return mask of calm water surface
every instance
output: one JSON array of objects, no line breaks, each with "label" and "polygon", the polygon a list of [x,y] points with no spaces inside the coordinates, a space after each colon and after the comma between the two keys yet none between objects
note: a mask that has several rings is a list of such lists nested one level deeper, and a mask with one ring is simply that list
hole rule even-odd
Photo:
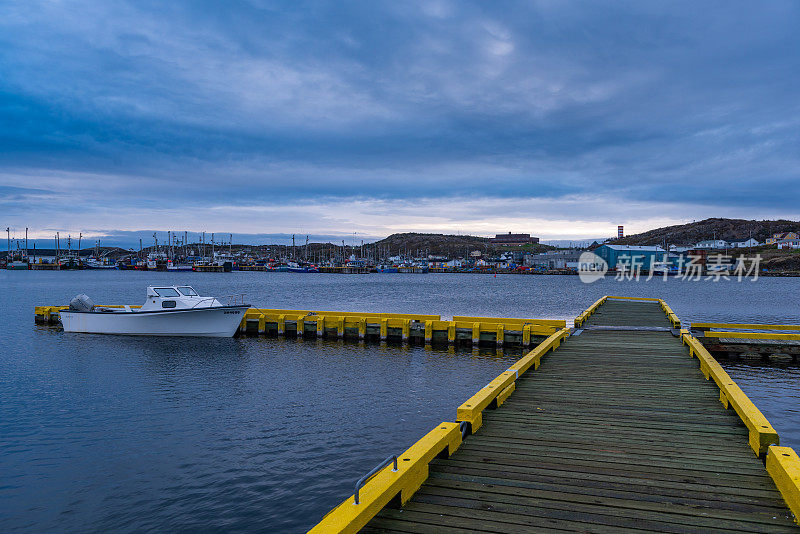
[{"label": "calm water surface", "polygon": [[[456,406],[520,356],[513,351],[436,349],[369,343],[252,338],[208,340],[113,337],[71,334],[33,324],[34,305],[67,303],[76,293],[86,292],[98,303],[142,303],[146,284],[189,283],[206,295],[245,294],[249,303],[265,307],[530,317],[571,319],[603,294],[664,297],[684,321],[800,323],[800,279],[762,278],[756,282],[722,283],[669,281],[619,282],[607,278],[589,286],[567,276],[459,275],[302,275],[287,273],[162,273],[77,271],[73,272],[0,272],[3,337],[0,364],[0,530],[41,532],[201,530],[302,532],[352,492],[352,482],[389,454],[401,452],[439,422],[454,419]],[[800,367],[722,362],[780,432],[784,444],[800,447]]]}]

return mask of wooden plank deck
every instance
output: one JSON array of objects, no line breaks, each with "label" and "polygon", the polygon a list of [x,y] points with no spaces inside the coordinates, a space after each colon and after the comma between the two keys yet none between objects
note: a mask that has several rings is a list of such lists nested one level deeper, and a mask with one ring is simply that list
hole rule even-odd
[{"label": "wooden plank deck", "polygon": [[[582,332],[545,357],[537,372],[526,373],[516,381],[516,390],[499,409],[484,411],[482,428],[468,437],[450,458],[431,461],[429,478],[403,508],[384,508],[362,531],[367,532],[522,532],[799,532],[783,500],[763,465],[748,445],[748,432],[734,411],[722,409],[715,383],[706,381],[680,340],[667,331],[670,325],[658,303],[607,300],[587,321]],[[607,327],[633,327],[639,330],[611,330]]]}]

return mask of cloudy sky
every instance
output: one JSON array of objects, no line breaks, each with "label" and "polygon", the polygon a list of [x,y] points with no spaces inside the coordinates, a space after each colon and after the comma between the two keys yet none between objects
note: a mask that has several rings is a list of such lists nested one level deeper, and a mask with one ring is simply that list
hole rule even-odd
[{"label": "cloudy sky", "polygon": [[565,2],[365,1],[361,2],[175,1],[48,1],[0,2],[0,225],[46,238],[57,231],[95,236],[128,236],[160,230],[277,235],[294,233],[361,240],[408,230],[488,235],[508,230],[528,232],[546,239],[573,239],[613,235],[620,223],[630,232],[709,216],[800,219],[800,2]]}]

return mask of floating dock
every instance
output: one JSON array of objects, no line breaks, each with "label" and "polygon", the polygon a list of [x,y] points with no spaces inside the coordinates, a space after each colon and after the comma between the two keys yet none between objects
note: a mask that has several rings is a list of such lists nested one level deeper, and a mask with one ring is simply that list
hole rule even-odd
[{"label": "floating dock", "polygon": [[[502,347],[529,347],[536,344],[544,338],[565,327],[565,320],[455,316],[449,320],[443,320],[440,315],[433,315],[268,309],[251,308],[245,314],[239,328],[239,335],[266,335],[302,338],[313,337],[406,342],[414,343],[492,345]],[[68,306],[36,306],[35,311],[36,324],[60,324],[59,312]],[[125,307],[119,305],[102,307]],[[134,309],[140,306],[129,306]]]},{"label": "floating dock", "polygon": [[738,359],[744,357],[756,358],[764,361],[789,362],[797,363],[800,355],[800,325],[739,324],[711,323],[692,323],[691,332],[713,356],[724,356],[729,359]]},{"label": "floating dock", "polygon": [[681,328],[680,320],[663,300],[604,297],[575,319],[575,330],[559,329],[458,408],[454,422],[443,422],[403,453],[390,458],[359,481],[355,493],[325,516],[310,532],[404,532],[408,533],[515,532],[799,532],[795,522],[800,514],[800,460],[793,449],[779,446],[778,435],[766,419],[690,331]]}]

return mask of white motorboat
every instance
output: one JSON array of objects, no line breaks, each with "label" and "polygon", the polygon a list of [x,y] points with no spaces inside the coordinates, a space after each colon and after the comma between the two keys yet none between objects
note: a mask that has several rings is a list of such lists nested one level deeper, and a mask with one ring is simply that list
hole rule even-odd
[{"label": "white motorboat", "polygon": [[139,309],[126,306],[121,308],[103,307],[95,306],[89,297],[80,294],[72,300],[69,309],[60,312],[61,321],[65,332],[132,335],[230,337],[234,335],[249,306],[248,304],[223,305],[217,298],[200,296],[191,286],[153,286],[147,288],[147,300]]}]

